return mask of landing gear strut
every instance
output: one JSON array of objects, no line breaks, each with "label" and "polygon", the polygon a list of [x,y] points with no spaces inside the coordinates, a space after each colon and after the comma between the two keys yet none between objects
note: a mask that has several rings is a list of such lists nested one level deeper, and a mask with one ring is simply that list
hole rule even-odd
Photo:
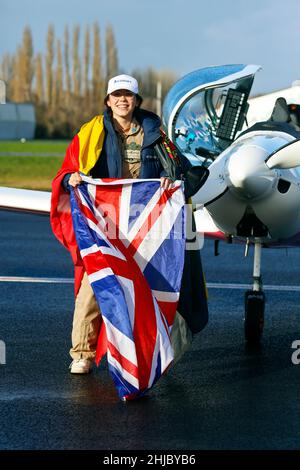
[{"label": "landing gear strut", "polygon": [[259,343],[263,332],[264,320],[265,295],[262,289],[261,268],[261,252],[262,246],[260,241],[255,241],[254,248],[253,284],[253,290],[246,291],[245,296],[245,311],[244,326],[245,338],[248,343],[255,344]]}]

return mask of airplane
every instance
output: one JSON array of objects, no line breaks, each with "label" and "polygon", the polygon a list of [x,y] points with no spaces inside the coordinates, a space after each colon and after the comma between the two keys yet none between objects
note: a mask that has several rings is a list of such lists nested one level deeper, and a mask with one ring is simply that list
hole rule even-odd
[{"label": "airplane", "polygon": [[[249,108],[249,96],[255,75],[262,67],[255,65],[233,64],[198,69],[184,76],[171,87],[163,103],[162,116],[163,126],[168,136],[178,149],[195,167],[209,170],[209,175],[202,186],[192,199],[197,231],[218,240],[254,245],[253,278],[253,288],[245,293],[245,308],[244,327],[246,340],[250,343],[259,343],[263,332],[265,301],[261,272],[262,247],[285,247],[300,246],[300,167],[300,130],[300,124],[297,118],[297,108],[295,114],[282,96],[277,99],[269,119],[247,127],[247,112]],[[50,212],[50,193],[10,188],[0,188],[0,208],[27,211],[45,214]]]},{"label": "airplane", "polygon": [[248,100],[249,108],[247,112],[246,121],[243,127],[243,130],[257,122],[268,120],[273,112],[274,104],[278,98],[284,98],[287,104],[291,120],[293,124],[299,127],[300,113],[300,80],[295,80],[290,87],[278,90],[265,94],[252,97]]},{"label": "airplane", "polygon": [[300,245],[300,126],[296,113],[291,117],[291,108],[283,97],[277,97],[270,118],[247,127],[248,100],[255,74],[262,68],[257,65],[234,64],[206,68],[194,71],[180,79],[169,91],[165,99],[163,109],[163,122],[169,137],[192,164],[209,168],[209,175],[205,183],[193,197],[194,213],[197,230],[217,240],[221,240],[254,245],[253,278],[253,288],[245,293],[245,306],[244,329],[247,343],[259,343],[263,332],[265,301],[262,282],[261,269],[262,247],[291,247]]}]

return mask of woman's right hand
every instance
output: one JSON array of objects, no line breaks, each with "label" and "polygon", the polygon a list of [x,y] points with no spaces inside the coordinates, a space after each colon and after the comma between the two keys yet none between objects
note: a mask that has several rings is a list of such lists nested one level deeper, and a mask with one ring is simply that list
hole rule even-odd
[{"label": "woman's right hand", "polygon": [[68,182],[68,184],[72,186],[72,187],[76,187],[78,185],[82,182],[82,178],[78,172],[74,172],[76,173],[71,174],[70,178]]}]

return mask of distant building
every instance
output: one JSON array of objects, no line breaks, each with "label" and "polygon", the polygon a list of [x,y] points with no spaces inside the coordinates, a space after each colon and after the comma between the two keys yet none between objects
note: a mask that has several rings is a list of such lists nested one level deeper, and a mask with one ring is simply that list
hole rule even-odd
[{"label": "distant building", "polygon": [[34,138],[36,124],[35,109],[33,104],[29,103],[11,103],[13,102],[6,103],[5,82],[0,79],[0,140],[18,140],[24,138],[29,140]]},{"label": "distant building", "polygon": [[36,125],[35,110],[33,105],[28,103],[7,103],[5,104],[0,104],[0,140],[17,140],[23,138],[29,140],[34,138]]}]

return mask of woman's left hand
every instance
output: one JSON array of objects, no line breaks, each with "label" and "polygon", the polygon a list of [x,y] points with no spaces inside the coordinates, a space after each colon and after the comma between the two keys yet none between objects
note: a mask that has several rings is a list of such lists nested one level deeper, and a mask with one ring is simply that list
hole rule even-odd
[{"label": "woman's left hand", "polygon": [[161,180],[161,187],[162,187],[166,190],[167,190],[171,188],[173,184],[173,181],[170,179],[166,177],[162,177]]}]

